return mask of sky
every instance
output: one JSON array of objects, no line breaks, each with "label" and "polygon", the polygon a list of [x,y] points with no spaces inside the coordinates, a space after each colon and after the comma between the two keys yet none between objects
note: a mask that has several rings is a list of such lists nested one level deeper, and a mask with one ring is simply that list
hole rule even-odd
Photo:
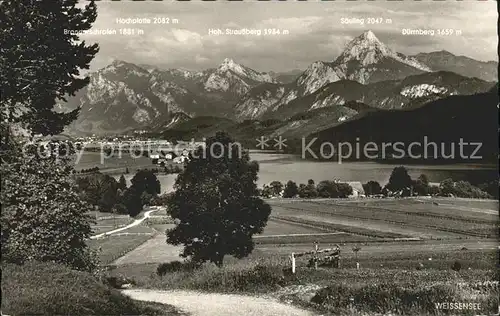
[{"label": "sky", "polygon": [[[484,61],[493,60],[498,61],[497,13],[495,1],[424,1],[417,2],[367,1],[340,2],[336,1],[310,2],[204,2],[154,1],[134,2],[127,1],[109,2],[97,1],[98,17],[93,26],[93,31],[129,28],[136,30],[136,35],[121,35],[85,34],[80,37],[88,43],[99,43],[100,51],[91,64],[91,71],[104,67],[116,59],[138,64],[146,64],[162,68],[180,68],[192,70],[200,70],[216,67],[226,58],[259,71],[285,72],[295,69],[305,69],[314,61],[333,61],[342,51],[344,46],[353,38],[367,30],[373,31],[377,37],[395,51],[409,55],[442,50]],[[209,35],[209,29],[221,29],[223,33],[227,28],[237,30],[244,29],[280,29],[281,35]],[[149,18],[153,23],[155,18],[169,18],[169,24],[117,24],[116,18]],[[435,35],[402,35],[402,29],[435,29]],[[438,29],[460,30],[462,34],[444,35],[436,34]],[[368,25],[368,18],[376,18],[383,23]],[[360,19],[364,19],[364,24],[357,23]]]}]

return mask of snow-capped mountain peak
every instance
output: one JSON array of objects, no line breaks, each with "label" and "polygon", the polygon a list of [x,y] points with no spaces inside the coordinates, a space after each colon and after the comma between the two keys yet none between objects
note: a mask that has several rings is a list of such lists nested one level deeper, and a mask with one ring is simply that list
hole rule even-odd
[{"label": "snow-capped mountain peak", "polygon": [[366,31],[359,36],[353,39],[346,47],[343,52],[336,61],[338,63],[346,63],[354,60],[358,61],[361,65],[365,66],[379,62],[385,57],[397,55],[378,39],[372,31]]},{"label": "snow-capped mountain peak", "polygon": [[224,72],[230,70],[238,74],[244,75],[245,73],[245,68],[238,64],[233,60],[229,58],[225,58],[222,63],[221,63],[217,69],[219,71]]},{"label": "snow-capped mountain peak", "polygon": [[375,64],[387,58],[390,58],[397,61],[422,71],[426,71],[427,72],[432,71],[429,67],[421,63],[417,60],[394,51],[381,42],[371,30],[363,32],[363,33],[349,42],[341,55],[336,59],[335,64],[339,65],[342,64],[346,64],[351,61],[358,61],[362,67]]},{"label": "snow-capped mountain peak", "polygon": [[248,92],[251,87],[256,83],[262,83],[266,82],[273,83],[276,81],[268,74],[259,72],[247,67],[241,65],[229,58],[225,58],[221,64],[216,68],[214,72],[211,72],[204,84],[205,91],[227,91],[231,90],[238,95],[242,95]]},{"label": "snow-capped mountain peak", "polygon": [[368,41],[375,41],[379,42],[378,38],[375,35],[371,30],[370,30],[363,32],[359,37],[364,39]]}]

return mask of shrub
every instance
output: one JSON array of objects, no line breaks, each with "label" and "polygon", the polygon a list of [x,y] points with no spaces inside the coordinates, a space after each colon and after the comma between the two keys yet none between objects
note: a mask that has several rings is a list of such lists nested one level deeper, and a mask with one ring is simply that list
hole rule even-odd
[{"label": "shrub", "polygon": [[460,272],[462,265],[461,267],[461,263],[457,260],[456,262],[455,260],[451,268],[451,269],[458,272],[459,270]]},{"label": "shrub", "polygon": [[123,276],[106,276],[103,281],[104,281],[104,284],[116,289],[122,289],[124,284],[135,284],[135,282],[134,281]]},{"label": "shrub", "polygon": [[159,264],[156,271],[157,275],[161,277],[162,276],[168,273],[184,271],[191,271],[199,267],[199,264],[197,264],[193,262],[189,262],[171,261],[173,262],[163,263]]},{"label": "shrub", "polygon": [[399,315],[408,314],[435,314],[435,302],[448,302],[459,301],[460,296],[452,285],[438,285],[422,287],[411,285],[405,286],[400,284],[388,283],[373,284],[354,286],[344,283],[329,286],[318,291],[311,301],[337,313],[352,309],[364,314],[387,314],[387,313]]},{"label": "shrub", "polygon": [[279,285],[283,285],[285,281],[283,272],[281,267],[277,266],[259,264],[251,268],[243,270],[233,269],[214,271],[204,275],[198,282],[197,287],[200,287],[204,289],[218,289],[227,292],[242,291],[240,292],[254,291],[256,290],[261,291],[267,288],[275,288]]}]

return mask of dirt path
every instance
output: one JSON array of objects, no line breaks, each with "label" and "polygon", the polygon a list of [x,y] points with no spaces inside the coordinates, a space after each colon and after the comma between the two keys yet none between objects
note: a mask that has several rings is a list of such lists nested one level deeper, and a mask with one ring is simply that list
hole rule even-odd
[{"label": "dirt path", "polygon": [[156,209],[145,212],[143,217],[139,219],[137,219],[133,222],[132,223],[120,228],[110,231],[106,232],[96,235],[90,237],[90,239],[96,239],[104,237],[118,232],[126,230],[130,228],[138,225],[142,223],[145,219],[149,218],[151,213],[156,211],[159,209]]},{"label": "dirt path", "polygon": [[232,316],[236,315],[247,316],[274,316],[278,315],[297,316],[311,316],[316,315],[311,312],[281,303],[275,300],[241,295],[227,294],[209,294],[190,291],[172,291],[138,290],[124,290],[122,293],[136,300],[149,301],[172,305],[184,312],[194,316]]}]

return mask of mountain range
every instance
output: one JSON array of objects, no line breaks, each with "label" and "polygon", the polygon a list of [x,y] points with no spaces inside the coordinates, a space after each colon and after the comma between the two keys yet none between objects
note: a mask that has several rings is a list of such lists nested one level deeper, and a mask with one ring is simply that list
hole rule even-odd
[{"label": "mountain range", "polygon": [[426,53],[409,56],[396,52],[380,41],[373,32],[367,31],[349,42],[338,57],[330,61],[315,61],[305,71],[295,70],[282,73],[260,72],[239,64],[229,58],[224,59],[217,67],[201,71],[192,71],[181,69],[158,69],[153,66],[139,65],[117,60],[108,66],[90,74],[90,84],[66,102],[58,105],[60,111],[81,107],[80,116],[69,128],[69,132],[75,134],[114,134],[136,129],[146,129],[157,132],[173,129],[181,123],[203,121],[208,115],[225,122],[281,120],[283,129],[291,119],[303,116],[311,117],[317,115],[317,122],[307,130],[312,130],[341,123],[359,115],[362,111],[399,110],[411,110],[422,106],[429,102],[455,95],[472,95],[490,90],[496,80],[498,63],[478,61],[464,56],[457,56],[445,51]]}]

